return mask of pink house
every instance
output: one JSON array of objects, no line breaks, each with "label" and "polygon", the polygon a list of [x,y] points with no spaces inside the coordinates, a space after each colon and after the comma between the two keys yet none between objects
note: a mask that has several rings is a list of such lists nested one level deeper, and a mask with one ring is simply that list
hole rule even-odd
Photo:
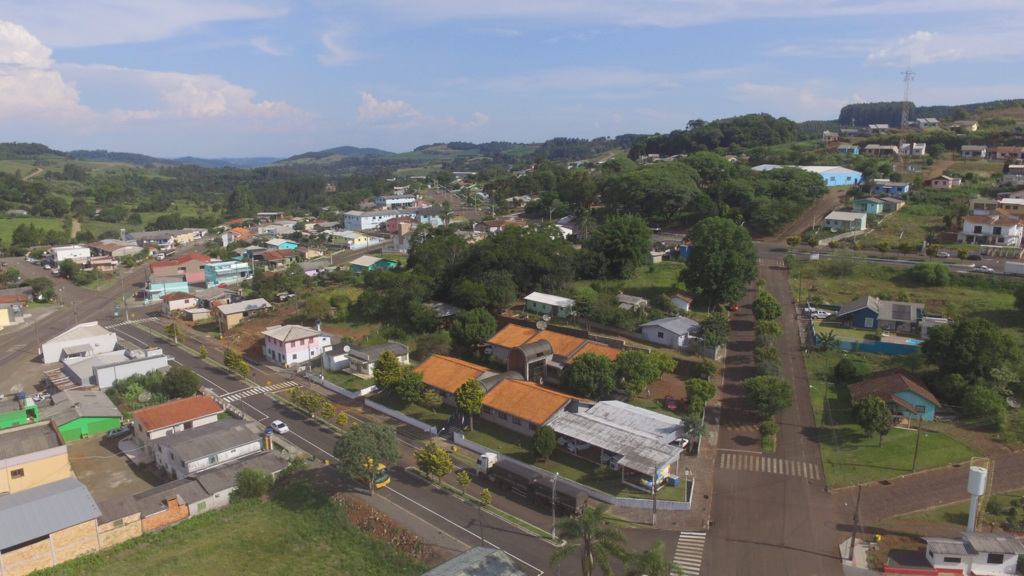
[{"label": "pink house", "polygon": [[331,336],[318,330],[297,325],[280,325],[271,327],[262,332],[265,337],[263,350],[265,357],[274,362],[287,367],[319,358],[322,354],[325,348],[331,346]]},{"label": "pink house", "polygon": [[950,189],[962,185],[962,178],[956,178],[944,175],[941,175],[930,180],[925,181],[925,186],[932,188]]},{"label": "pink house", "polygon": [[395,234],[400,232],[402,228],[402,224],[411,224],[416,221],[410,217],[395,217],[385,221],[385,229],[388,233]]}]

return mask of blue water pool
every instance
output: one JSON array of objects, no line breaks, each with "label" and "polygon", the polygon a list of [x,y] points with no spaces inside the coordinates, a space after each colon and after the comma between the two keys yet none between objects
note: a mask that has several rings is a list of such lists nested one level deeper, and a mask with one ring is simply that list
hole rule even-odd
[{"label": "blue water pool", "polygon": [[923,343],[924,342],[920,340],[908,339],[906,341],[907,344],[915,345],[919,345]]}]

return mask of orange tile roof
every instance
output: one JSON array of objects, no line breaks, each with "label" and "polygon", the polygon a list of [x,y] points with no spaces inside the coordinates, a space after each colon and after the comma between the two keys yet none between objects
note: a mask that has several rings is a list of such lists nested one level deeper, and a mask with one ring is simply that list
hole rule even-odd
[{"label": "orange tile roof", "polygon": [[164,428],[222,412],[222,408],[211,398],[207,396],[193,396],[138,410],[133,413],[134,419],[148,431]]},{"label": "orange tile roof", "polygon": [[447,392],[453,393],[469,379],[477,379],[488,370],[487,369],[458,359],[440,355],[433,355],[416,367],[414,371],[422,373],[424,383],[431,386]]},{"label": "orange tile roof", "polygon": [[584,344],[584,340],[580,338],[548,330],[544,330],[535,335],[529,342],[536,342],[542,340],[547,340],[552,347],[554,354],[568,357],[575,350]]},{"label": "orange tile roof", "polygon": [[515,324],[509,324],[492,337],[487,343],[508,348],[512,348],[523,345],[536,335],[539,331],[535,329],[522,326]]},{"label": "orange tile roof", "polygon": [[512,379],[505,379],[492,389],[483,399],[483,405],[542,426],[566,404],[575,398],[573,396],[558,392],[531,382]]},{"label": "orange tile roof", "polygon": [[592,353],[607,357],[610,361],[615,361],[620,353],[622,351],[605,345],[592,342],[588,342],[574,357],[574,358],[584,353]]},{"label": "orange tile roof", "polygon": [[231,232],[238,235],[246,235],[250,234],[250,232],[247,228],[235,227],[237,228],[233,228],[229,231]]}]

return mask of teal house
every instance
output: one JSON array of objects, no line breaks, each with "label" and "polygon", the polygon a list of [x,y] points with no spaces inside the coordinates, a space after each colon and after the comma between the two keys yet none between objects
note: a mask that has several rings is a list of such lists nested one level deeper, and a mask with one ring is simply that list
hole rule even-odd
[{"label": "teal house", "polygon": [[870,197],[856,200],[853,205],[853,212],[863,212],[869,214],[880,214],[884,212],[885,202],[877,198]]},{"label": "teal house", "polygon": [[524,298],[526,311],[539,314],[565,318],[571,316],[575,302],[571,299],[563,297],[536,292],[534,292]]},{"label": "teal house", "polygon": [[51,406],[41,406],[41,418],[52,420],[66,442],[103,434],[108,431],[122,426],[122,415],[110,399],[102,391],[82,390],[68,390],[53,395]]},{"label": "teal house", "polygon": [[17,425],[22,425],[38,419],[38,407],[29,399],[21,400],[14,396],[0,399],[0,429],[6,428]]},{"label": "teal house", "polygon": [[915,420],[934,421],[936,409],[941,405],[939,401],[915,375],[901,368],[894,368],[868,374],[861,382],[848,386],[854,404],[866,397],[871,396],[879,397],[885,401],[894,417]]},{"label": "teal house", "polygon": [[382,269],[387,270],[393,269],[398,266],[396,262],[371,256],[365,255],[353,260],[350,264],[350,268],[353,272],[362,273],[372,270]]}]

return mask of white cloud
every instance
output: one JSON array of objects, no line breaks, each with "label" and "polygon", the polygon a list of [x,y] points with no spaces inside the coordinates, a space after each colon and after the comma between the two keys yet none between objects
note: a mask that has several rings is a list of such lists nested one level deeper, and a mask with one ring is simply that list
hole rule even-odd
[{"label": "white cloud", "polygon": [[344,45],[349,36],[348,29],[340,28],[322,34],[320,38],[321,43],[325,50],[318,58],[320,63],[326,66],[333,66],[347,64],[353,61],[357,58],[357,54]]},{"label": "white cloud", "polygon": [[66,82],[59,72],[53,69],[52,50],[45,46],[22,26],[0,20],[0,109],[0,118],[26,119],[26,117],[43,117],[60,122],[79,115],[87,114],[89,110],[79,104],[79,93]]},{"label": "white cloud", "polygon": [[59,0],[0,0],[0,13],[8,20],[18,22],[30,30],[48,46],[60,48],[145,42],[167,38],[209,23],[226,21],[273,18],[287,13],[286,3],[274,0],[170,0],[150,1],[128,0],[91,0],[87,2]]},{"label": "white cloud", "polygon": [[820,86],[815,83],[799,87],[759,84],[746,82],[735,85],[732,90],[735,100],[743,102],[755,102],[761,110],[777,116],[783,115],[795,120],[819,119],[835,117],[836,111],[849,102],[845,99],[824,96],[819,93]]},{"label": "white cloud", "polygon": [[361,91],[361,104],[357,110],[356,120],[360,123],[376,125],[396,131],[417,128],[453,128],[463,131],[471,131],[488,124],[491,120],[485,113],[475,112],[472,120],[464,121],[457,120],[453,117],[439,118],[424,114],[406,102],[399,100],[390,100],[380,101],[371,94]]},{"label": "white cloud", "polygon": [[917,31],[909,36],[899,39],[885,47],[870,53],[867,58],[868,62],[878,62],[898,65],[915,64],[924,64],[942,61],[958,60],[966,55],[965,47],[957,45],[961,43],[954,36],[923,31]]},{"label": "white cloud", "polygon": [[275,56],[282,56],[288,53],[286,50],[276,47],[268,37],[256,37],[251,39],[251,44],[259,50],[264,53]]}]

